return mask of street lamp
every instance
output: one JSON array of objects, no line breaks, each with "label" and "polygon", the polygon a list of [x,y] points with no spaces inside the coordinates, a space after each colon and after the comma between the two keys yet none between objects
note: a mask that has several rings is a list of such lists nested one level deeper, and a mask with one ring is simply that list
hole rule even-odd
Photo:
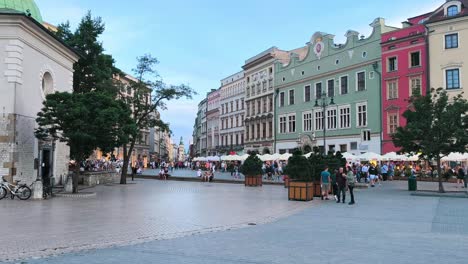
[{"label": "street lamp", "polygon": [[320,103],[319,105],[319,100],[316,100],[315,103],[315,107],[322,107],[322,111],[323,121],[322,126],[323,124],[323,140],[324,144],[323,148],[324,156],[327,154],[326,151],[326,124],[325,120],[326,114],[326,107],[329,106],[335,105],[333,96],[331,98],[330,103],[327,103],[326,100],[326,93],[322,93],[320,99]]}]

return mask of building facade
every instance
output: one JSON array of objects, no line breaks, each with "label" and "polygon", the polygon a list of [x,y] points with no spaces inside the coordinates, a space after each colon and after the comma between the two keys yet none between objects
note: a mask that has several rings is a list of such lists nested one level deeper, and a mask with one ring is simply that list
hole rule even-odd
[{"label": "building facade", "polygon": [[425,26],[421,23],[431,15],[429,13],[409,19],[403,23],[403,28],[382,34],[381,42],[383,67],[382,72],[382,115],[381,119],[383,132],[382,154],[399,151],[399,148],[395,147],[392,140],[392,136],[396,131],[397,127],[402,126],[406,126],[406,121],[403,116],[409,105],[409,98],[414,95],[423,95],[427,93],[428,63],[427,52],[427,34]]},{"label": "building facade", "polygon": [[185,148],[182,136],[180,139],[180,142],[178,146],[178,150],[177,161],[182,162],[184,162],[186,159],[186,155]]},{"label": "building facade", "polygon": [[207,101],[205,97],[198,105],[197,116],[195,120],[193,135],[193,153],[194,157],[205,156],[207,147],[207,124],[206,119]]},{"label": "building facade", "polygon": [[431,15],[425,22],[429,32],[429,53],[430,83],[430,88],[443,88],[447,91],[450,98],[464,92],[463,97],[468,100],[468,72],[466,64],[468,60],[468,0],[448,0]]},{"label": "building facade", "polygon": [[13,179],[19,180],[28,185],[37,179],[47,183],[50,178],[54,178],[56,184],[63,183],[68,174],[69,158],[69,148],[64,142],[40,141],[35,138],[34,131],[37,127],[36,120],[37,114],[41,109],[46,95],[55,92],[73,92],[73,64],[79,59],[79,55],[72,49],[55,37],[49,30],[44,27],[40,11],[33,0],[19,0],[17,1],[0,1],[0,146],[0,176],[11,182]]},{"label": "building facade", "polygon": [[207,132],[207,156],[214,156],[218,155],[218,149],[220,140],[219,136],[220,128],[219,130],[220,124],[220,110],[219,112],[221,94],[219,88],[210,92],[207,97],[207,110],[206,114]]},{"label": "building facade", "polygon": [[219,153],[222,155],[227,155],[232,152],[236,152],[239,156],[243,154],[244,146],[244,130],[245,108],[245,104],[244,100],[245,94],[245,81],[243,72],[239,72],[222,80],[221,79],[220,98],[220,138]]},{"label": "building facade", "polygon": [[380,46],[381,34],[395,29],[385,25],[384,19],[376,18],[371,25],[373,32],[368,38],[361,36],[358,32],[350,30],[346,33],[347,40],[345,44],[334,44],[334,36],[323,32],[318,32],[313,35],[307,46],[292,52],[287,64],[277,62],[275,66],[275,79],[278,96],[277,102],[278,108],[276,117],[277,123],[276,129],[277,135],[276,152],[290,152],[298,147],[308,151],[312,150],[315,145],[325,151],[338,151],[359,154],[370,151],[380,153],[381,149],[381,68],[381,50]]},{"label": "building facade", "polygon": [[245,134],[244,141],[245,152],[256,151],[262,154],[274,153],[274,147],[275,135],[274,131],[275,123],[274,117],[275,111],[274,103],[275,99],[274,86],[275,88],[275,79],[274,64],[276,60],[285,61],[288,59],[288,52],[273,47],[247,60],[243,67],[246,85],[245,92]]}]

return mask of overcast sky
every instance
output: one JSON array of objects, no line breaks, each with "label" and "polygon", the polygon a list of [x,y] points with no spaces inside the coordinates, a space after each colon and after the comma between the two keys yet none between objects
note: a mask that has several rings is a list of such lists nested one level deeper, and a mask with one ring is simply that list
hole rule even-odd
[{"label": "overcast sky", "polygon": [[346,0],[325,1],[297,0],[224,0],[174,1],[150,0],[116,1],[112,0],[69,0],[65,1],[49,0],[36,0],[45,21],[55,24],[69,20],[72,26],[76,26],[86,11],[91,9],[93,16],[101,16],[106,25],[106,30],[101,39],[107,52],[115,58],[117,67],[130,73],[135,65],[137,56],[149,53],[159,59],[158,72],[168,84],[188,84],[199,93],[192,101],[169,102],[167,111],[162,112],[162,118],[171,125],[177,143],[182,135],[187,146],[191,138],[198,102],[204,98],[209,90],[219,88],[221,79],[239,71],[245,60],[272,46],[287,50],[300,47],[309,41],[314,32],[321,31],[336,35],[335,42],[345,42],[345,32],[350,29],[356,30],[367,36],[370,32],[369,24],[377,17],[384,17],[388,25],[398,26],[407,18],[431,11],[444,3],[444,0],[395,0],[391,1],[377,0],[350,1]]}]

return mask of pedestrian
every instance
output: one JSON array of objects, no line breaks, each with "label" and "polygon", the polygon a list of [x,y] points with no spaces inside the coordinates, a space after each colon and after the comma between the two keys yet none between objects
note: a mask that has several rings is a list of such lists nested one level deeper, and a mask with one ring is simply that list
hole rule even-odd
[{"label": "pedestrian", "polygon": [[365,183],[368,183],[368,178],[369,166],[368,164],[364,164],[361,169],[361,178],[364,177],[365,181]]},{"label": "pedestrian", "polygon": [[371,164],[369,170],[370,179],[371,185],[371,187],[375,187],[375,183],[377,179],[377,170],[371,162]]},{"label": "pedestrian", "polygon": [[352,169],[348,166],[347,170],[347,174],[346,177],[347,183],[351,198],[349,205],[351,205],[355,204],[354,193],[355,179],[354,174]]},{"label": "pedestrian", "polygon": [[132,181],[134,181],[134,177],[136,173],[137,174],[138,169],[136,164],[134,164],[131,169],[132,169]]},{"label": "pedestrian", "polygon": [[461,184],[461,188],[465,188],[465,174],[464,170],[462,166],[459,166],[457,173],[457,188],[459,184],[460,186]]},{"label": "pedestrian", "polygon": [[381,168],[381,172],[383,179],[383,181],[387,181],[388,177],[388,172],[389,168],[386,162]]},{"label": "pedestrian", "polygon": [[338,201],[338,195],[337,197],[338,191],[337,179],[339,175],[339,169],[338,171],[334,170],[336,171],[330,175],[331,179],[332,194],[333,194],[335,201]]},{"label": "pedestrian", "polygon": [[338,190],[337,197],[337,203],[340,203],[341,200],[343,204],[344,203],[345,203],[346,194],[347,182],[347,176],[344,172],[344,171],[343,167],[340,167],[336,175],[336,181]]},{"label": "pedestrian", "polygon": [[321,172],[321,181],[322,195],[322,199],[325,198],[325,200],[329,200],[328,195],[330,186],[331,176],[328,170],[328,166],[326,167],[325,167],[324,171]]}]

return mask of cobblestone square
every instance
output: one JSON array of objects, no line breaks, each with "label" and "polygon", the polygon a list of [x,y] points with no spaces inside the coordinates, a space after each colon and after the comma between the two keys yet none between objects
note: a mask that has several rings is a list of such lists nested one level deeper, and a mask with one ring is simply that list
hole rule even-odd
[{"label": "cobblestone square", "polygon": [[[309,203],[287,201],[285,189],[278,186],[265,186],[261,188],[246,188],[240,185],[214,184],[145,180],[138,180],[136,184],[97,187],[97,198],[81,199],[69,199],[63,198],[40,202],[0,201],[1,210],[12,212],[0,219],[3,230],[0,240],[3,248],[0,255],[3,260],[20,258],[43,257],[56,253],[60,256],[28,260],[22,263],[290,263],[428,263],[466,263],[468,242],[468,204],[466,199],[459,199],[411,196],[405,189],[407,182],[388,182],[379,187],[356,191],[357,205],[337,204],[333,201],[315,200]],[[429,188],[435,183],[419,183],[423,187]]]}]

